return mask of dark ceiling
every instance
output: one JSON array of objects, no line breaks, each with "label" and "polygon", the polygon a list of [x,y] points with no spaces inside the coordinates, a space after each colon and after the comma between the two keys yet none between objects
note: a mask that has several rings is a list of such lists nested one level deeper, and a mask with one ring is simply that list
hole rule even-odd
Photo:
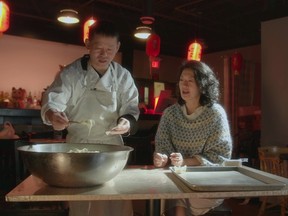
[{"label": "dark ceiling", "polygon": [[[11,12],[10,23],[10,27],[7,34],[29,37],[72,44],[83,45],[82,38],[82,29],[83,23],[93,14],[97,19],[113,21],[122,29],[121,35],[122,49],[132,48],[145,50],[145,42],[137,40],[133,37],[133,33],[136,27],[140,25],[140,16],[154,16],[155,20],[151,27],[161,37],[161,54],[177,56],[182,57],[186,56],[188,45],[196,39],[201,42],[204,47],[203,53],[208,53],[258,44],[260,44],[261,34],[261,21],[263,21],[288,16],[288,0],[145,0],[52,0],[6,0],[10,7]],[[59,11],[66,8],[71,8],[77,10],[81,19],[81,23],[70,26],[59,23],[56,18]]]}]

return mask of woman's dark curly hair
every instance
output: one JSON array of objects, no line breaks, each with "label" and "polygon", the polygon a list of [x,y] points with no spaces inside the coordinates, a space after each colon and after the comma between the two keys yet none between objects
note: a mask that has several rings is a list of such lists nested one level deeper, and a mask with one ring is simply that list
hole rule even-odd
[{"label": "woman's dark curly hair", "polygon": [[[181,65],[178,80],[180,80],[180,77],[184,69],[191,69],[194,73],[194,77],[199,88],[201,93],[199,104],[203,106],[205,105],[210,106],[214,105],[213,104],[218,102],[220,93],[219,92],[219,82],[216,77],[214,73],[210,67],[204,63],[199,61],[189,60],[191,61],[186,61]],[[178,84],[178,92],[177,90],[178,103],[181,105],[185,104],[185,102],[182,98],[180,92],[179,85],[179,81]]]}]

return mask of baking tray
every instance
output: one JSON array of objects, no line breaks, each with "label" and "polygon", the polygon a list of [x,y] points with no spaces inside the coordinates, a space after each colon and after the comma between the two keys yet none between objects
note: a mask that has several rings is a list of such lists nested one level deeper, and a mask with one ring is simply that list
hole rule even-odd
[{"label": "baking tray", "polygon": [[286,186],[286,184],[264,175],[254,171],[250,169],[245,169],[245,167],[239,167],[187,167],[186,172],[181,173],[177,173],[174,168],[175,167],[170,167],[170,170],[182,181],[191,189],[197,191],[245,191],[268,190],[278,190]]}]

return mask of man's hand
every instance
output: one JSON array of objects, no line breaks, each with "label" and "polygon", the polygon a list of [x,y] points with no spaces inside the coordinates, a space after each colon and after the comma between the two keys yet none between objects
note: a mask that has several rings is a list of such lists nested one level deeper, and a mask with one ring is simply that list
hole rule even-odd
[{"label": "man's hand", "polygon": [[119,122],[116,127],[112,128],[111,130],[106,132],[107,136],[109,134],[113,135],[118,134],[124,134],[129,132],[130,130],[130,123],[127,119],[123,118],[120,118]]},{"label": "man's hand", "polygon": [[52,125],[54,130],[59,130],[57,131],[63,130],[68,127],[69,123],[69,121],[65,113],[64,112],[60,112],[52,110],[48,110],[46,113],[46,118],[50,121]]}]

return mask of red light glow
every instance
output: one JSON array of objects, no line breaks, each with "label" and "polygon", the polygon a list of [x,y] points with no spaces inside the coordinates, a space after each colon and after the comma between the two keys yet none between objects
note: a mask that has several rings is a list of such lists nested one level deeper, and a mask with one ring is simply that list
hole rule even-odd
[{"label": "red light glow", "polygon": [[187,60],[193,60],[200,61],[201,59],[202,50],[202,46],[198,43],[196,41],[190,44],[188,49]]},{"label": "red light glow", "polygon": [[10,10],[8,6],[5,2],[1,1],[0,2],[0,32],[6,32],[4,31],[8,30],[9,26]]},{"label": "red light glow", "polygon": [[91,18],[87,20],[84,24],[83,29],[83,40],[85,44],[85,40],[88,39],[89,35],[89,27],[95,23],[96,21],[92,16]]},{"label": "red light glow", "polygon": [[152,68],[159,68],[160,66],[160,61],[158,60],[152,60],[151,64]]},{"label": "red light glow", "polygon": [[154,112],[156,108],[159,100],[159,96],[157,97],[155,97],[154,102]]}]

